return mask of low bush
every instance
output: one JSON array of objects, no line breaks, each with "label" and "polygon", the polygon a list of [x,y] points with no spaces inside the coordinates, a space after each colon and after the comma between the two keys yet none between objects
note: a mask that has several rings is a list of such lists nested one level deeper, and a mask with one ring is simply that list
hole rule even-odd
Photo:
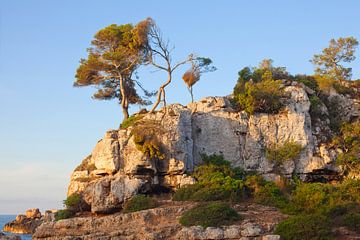
[{"label": "low bush", "polygon": [[152,198],[148,196],[142,195],[137,195],[133,197],[130,200],[125,203],[124,208],[124,212],[126,213],[130,212],[134,212],[142,210],[154,208],[158,206],[158,205],[157,201]]},{"label": "low bush", "polygon": [[318,212],[323,213],[327,211],[330,206],[331,195],[335,191],[335,187],[331,186],[330,184],[316,183],[303,183],[296,187],[296,188],[291,195],[291,201],[286,210],[288,212],[296,214],[303,213],[309,214]]},{"label": "low bush", "polygon": [[183,213],[179,221],[184,226],[189,226],[200,225],[204,227],[219,227],[225,225],[229,225],[241,219],[238,213],[227,204],[218,202],[211,203],[201,204]]},{"label": "low bush", "polygon": [[243,110],[250,114],[257,112],[266,113],[278,113],[282,109],[284,105],[281,100],[285,95],[283,89],[282,91],[281,82],[270,79],[257,83],[247,82],[244,87],[244,91],[234,96],[235,101],[238,105],[240,110]]},{"label": "low bush", "polygon": [[239,201],[244,197],[244,180],[245,175],[244,171],[239,168],[232,168],[229,162],[224,159],[223,156],[215,155],[208,156],[202,155],[204,164],[197,167],[192,175],[199,181],[195,184],[178,189],[173,196],[173,200],[178,201],[184,201],[188,200],[197,201],[212,201],[216,200]]},{"label": "low bush", "polygon": [[82,211],[82,198],[79,194],[75,193],[66,198],[63,202],[63,203],[66,207],[66,208],[77,212]]},{"label": "low bush", "polygon": [[62,210],[58,210],[55,214],[55,221],[58,221],[62,219],[67,219],[72,217],[76,214],[74,212],[68,209],[64,209]]},{"label": "low bush", "polygon": [[95,170],[96,170],[96,168],[95,164],[92,164],[90,163],[91,155],[90,155],[84,159],[79,166],[76,167],[75,171],[83,171],[88,170],[86,171],[91,172]]},{"label": "low bush", "polygon": [[123,129],[125,129],[129,127],[134,125],[137,121],[141,120],[144,116],[145,115],[140,115],[139,114],[131,116],[125,120],[120,124],[120,128]]},{"label": "low bush", "polygon": [[343,222],[344,226],[348,227],[350,229],[359,233],[360,233],[360,213],[347,213],[343,218]]},{"label": "low bush", "polygon": [[318,96],[314,95],[312,95],[309,97],[310,103],[310,114],[312,118],[321,118],[323,117],[323,113],[321,108],[323,104],[321,100]]},{"label": "low bush", "polygon": [[267,147],[266,150],[266,158],[275,165],[274,168],[279,170],[280,167],[286,162],[290,161],[294,161],[299,155],[303,149],[303,147],[299,144],[292,141],[288,141],[281,145],[276,145],[271,147]]},{"label": "low bush", "polygon": [[284,208],[288,203],[288,201],[286,197],[282,191],[280,189],[274,182],[266,181],[263,177],[254,175],[255,176],[249,176],[245,182],[246,186],[250,191],[253,198],[256,203],[280,208]]},{"label": "low bush", "polygon": [[136,146],[136,148],[140,151],[145,155],[150,158],[164,159],[165,156],[162,150],[162,145],[158,138],[162,134],[163,130],[159,121],[145,120],[147,121],[138,121],[134,126],[133,130],[131,131],[131,135],[133,135],[134,142]]},{"label": "low bush", "polygon": [[319,86],[316,80],[313,76],[301,75],[296,75],[294,78],[295,81],[303,83],[303,84],[316,92],[319,90]]},{"label": "low bush", "polygon": [[200,184],[196,183],[197,184],[183,186],[174,193],[172,199],[174,201],[185,201],[192,200],[193,195],[202,188],[203,188]]},{"label": "low bush", "polygon": [[325,216],[317,214],[313,214],[309,215],[304,215],[292,216],[286,220],[279,223],[276,227],[275,233],[281,236],[285,240],[320,240],[333,239],[331,231],[331,223],[329,219]]}]

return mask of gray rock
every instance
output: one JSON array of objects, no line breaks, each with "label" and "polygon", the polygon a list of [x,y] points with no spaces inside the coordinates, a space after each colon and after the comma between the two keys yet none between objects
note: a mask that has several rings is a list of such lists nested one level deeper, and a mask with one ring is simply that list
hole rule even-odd
[{"label": "gray rock", "polygon": [[266,235],[262,237],[262,240],[280,240],[281,239],[280,235]]},{"label": "gray rock", "polygon": [[244,229],[241,231],[241,235],[245,237],[254,237],[258,236],[263,232],[261,228],[257,225],[252,223],[248,223],[243,226]]}]

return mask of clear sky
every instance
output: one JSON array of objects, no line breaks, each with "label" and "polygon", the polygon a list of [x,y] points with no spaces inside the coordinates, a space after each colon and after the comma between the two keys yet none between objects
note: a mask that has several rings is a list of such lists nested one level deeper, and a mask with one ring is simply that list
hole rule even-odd
[{"label": "clear sky", "polygon": [[[107,130],[118,127],[122,117],[120,108],[116,101],[102,102],[91,99],[92,88],[73,88],[74,75],[80,58],[86,57],[86,51],[93,36],[98,30],[110,24],[136,23],[149,16],[153,18],[174,46],[174,59],[181,59],[191,52],[212,58],[218,70],[204,76],[194,89],[196,99],[211,95],[226,95],[231,92],[237,78],[237,71],[246,66],[256,66],[263,58],[273,58],[275,66],[285,66],[290,73],[313,73],[313,67],[309,61],[313,55],[328,45],[330,38],[353,36],[360,41],[360,1],[356,0],[254,0],[250,1],[240,0],[207,1],[193,0],[172,1],[166,0],[157,1],[57,0],[0,0],[0,214],[23,212],[27,208],[39,207],[43,209],[60,208],[66,193],[70,173],[90,151]],[[173,83],[167,91],[168,102],[189,103],[190,97],[179,75],[176,75]],[[150,74],[147,69],[140,72],[140,80],[151,89],[155,89],[164,79],[160,73]],[[352,65],[355,78],[360,78],[360,57]],[[131,111],[136,111],[140,107],[134,106]]]}]

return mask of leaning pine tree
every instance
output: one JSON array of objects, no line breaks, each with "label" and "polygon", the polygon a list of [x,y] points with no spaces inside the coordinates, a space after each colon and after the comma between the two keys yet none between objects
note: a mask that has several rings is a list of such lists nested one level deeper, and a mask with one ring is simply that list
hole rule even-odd
[{"label": "leaning pine tree", "polygon": [[93,45],[88,50],[88,59],[82,59],[76,73],[74,86],[80,87],[85,86],[94,86],[98,89],[93,95],[93,99],[103,100],[118,99],[123,111],[124,121],[129,117],[128,109],[130,104],[140,104],[142,105],[149,104],[149,101],[138,95],[137,91],[135,87],[137,84],[144,92],[146,97],[153,95],[141,87],[139,82],[133,79],[132,76],[136,69],[147,60],[148,48],[148,42],[149,20],[145,20],[134,26],[130,24],[120,25],[113,24],[103,29],[96,33],[91,43]]}]

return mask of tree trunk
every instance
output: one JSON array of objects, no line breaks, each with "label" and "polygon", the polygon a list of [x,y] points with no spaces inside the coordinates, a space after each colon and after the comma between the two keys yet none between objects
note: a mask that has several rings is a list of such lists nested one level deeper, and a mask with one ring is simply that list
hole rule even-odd
[{"label": "tree trunk", "polygon": [[192,104],[194,102],[193,91],[193,87],[191,85],[190,89],[191,99]]},{"label": "tree trunk", "polygon": [[128,101],[124,85],[124,80],[122,76],[120,76],[120,85],[121,99],[121,103],[123,115],[123,121],[124,121],[129,118],[128,107]]},{"label": "tree trunk", "polygon": [[171,83],[171,79],[172,79],[171,73],[168,73],[168,78],[167,82],[160,86],[157,97],[156,101],[153,106],[149,113],[153,113],[160,103],[163,96],[163,98],[164,106],[166,107],[165,91],[165,87]]}]

